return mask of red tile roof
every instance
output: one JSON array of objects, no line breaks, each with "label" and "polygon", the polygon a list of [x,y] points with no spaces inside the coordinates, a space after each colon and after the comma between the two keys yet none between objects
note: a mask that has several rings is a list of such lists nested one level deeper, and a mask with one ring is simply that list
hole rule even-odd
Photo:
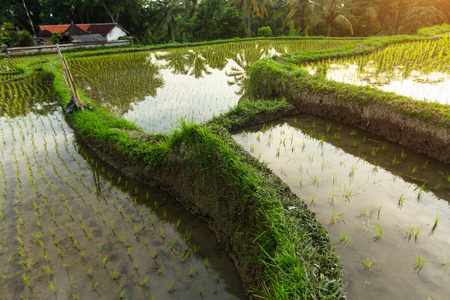
[{"label": "red tile roof", "polygon": [[[125,32],[129,33],[119,25],[115,23],[93,23],[91,24],[76,24],[77,27],[82,30],[92,34],[99,34],[105,37],[112,31],[115,26],[117,26]],[[69,28],[70,24],[67,24],[63,25],[40,25],[39,27],[41,31],[46,30],[53,33],[54,32],[64,32]]]},{"label": "red tile roof", "polygon": [[40,30],[46,30],[53,33],[54,32],[63,32],[71,25],[69,24],[67,25],[43,25],[39,26]]}]

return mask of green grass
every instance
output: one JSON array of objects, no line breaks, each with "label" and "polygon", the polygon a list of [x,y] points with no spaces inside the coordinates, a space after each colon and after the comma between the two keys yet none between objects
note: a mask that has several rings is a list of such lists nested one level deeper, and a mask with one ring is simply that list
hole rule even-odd
[{"label": "green grass", "polygon": [[432,102],[418,101],[408,97],[389,92],[385,92],[369,86],[356,86],[348,84],[324,79],[321,75],[312,76],[305,70],[295,65],[286,63],[278,62],[271,59],[263,59],[253,64],[250,70],[250,75],[248,91],[248,95],[257,99],[264,99],[283,98],[292,99],[296,97],[299,92],[313,92],[320,95],[330,94],[334,95],[338,101],[349,103],[354,103],[361,107],[372,105],[382,105],[386,106],[393,111],[398,112],[404,116],[434,124],[444,128],[450,128],[450,106]]},{"label": "green grass", "polygon": [[[192,174],[189,180],[195,180],[206,184],[200,188],[216,186],[220,192],[213,196],[204,214],[214,215],[223,221],[228,219],[229,225],[222,233],[232,246],[231,252],[238,257],[245,269],[241,270],[246,281],[249,285],[251,294],[269,299],[315,298],[332,299],[344,297],[341,267],[331,245],[325,229],[320,225],[304,203],[291,194],[286,186],[268,170],[266,166],[250,156],[233,140],[227,129],[243,124],[261,114],[284,112],[292,109],[292,105],[283,100],[274,102],[245,103],[203,125],[198,125],[181,122],[180,129],[169,135],[150,135],[148,141],[144,142],[129,135],[127,131],[141,131],[138,127],[128,121],[116,117],[102,108],[96,108],[92,111],[76,112],[67,116],[67,120],[72,127],[91,144],[99,148],[107,148],[116,155],[122,156],[130,165],[144,166],[145,171],[154,173],[163,178],[174,176],[171,172]],[[54,85],[64,104],[69,101],[70,96],[57,65],[52,71],[49,67],[48,72],[54,72],[55,78]],[[297,210],[287,210],[288,206],[297,206]],[[252,270],[252,276],[244,275]],[[84,103],[88,100],[81,94]],[[106,258],[102,264],[106,268]]]},{"label": "green grass", "polygon": [[[220,223],[211,223],[229,243],[231,252],[240,262],[241,272],[252,296],[267,299],[293,299],[304,298],[337,299],[345,297],[342,279],[342,269],[331,245],[326,231],[317,221],[314,214],[308,210],[305,202],[295,197],[284,183],[270,172],[267,166],[253,158],[235,143],[228,131],[234,128],[247,125],[260,115],[289,113],[294,107],[284,100],[274,101],[246,102],[202,126],[181,121],[180,128],[169,135],[149,135],[145,142],[128,133],[142,131],[139,127],[110,113],[104,109],[96,107],[93,111],[75,112],[67,116],[67,121],[88,143],[99,151],[106,150],[111,156],[119,158],[136,171],[154,175],[160,183],[167,184],[176,180],[183,185],[182,173],[191,186],[193,181],[197,190],[192,193],[176,186],[169,187],[184,196],[185,203],[205,215],[214,216]],[[268,89],[263,91],[270,99],[277,95],[281,100],[292,87],[302,91],[313,91],[323,93],[335,93],[343,101],[354,101],[362,105],[377,102],[389,104],[394,110],[402,111],[411,104],[408,99],[368,88],[361,88],[328,82],[319,76],[312,76],[294,64],[309,59],[321,59],[332,56],[342,56],[370,51],[391,43],[419,39],[423,37],[397,37],[393,38],[370,38],[361,43],[362,48],[351,46],[296,56],[287,64],[267,59],[255,64],[251,71],[250,92],[254,93],[261,81],[273,81]],[[34,74],[54,76],[54,87],[64,105],[70,100],[70,94],[62,76],[60,63],[55,59]],[[436,116],[446,116],[448,122],[449,112],[438,106],[414,104],[414,108],[419,108],[414,117],[436,120]],[[72,56],[97,55],[97,51],[76,53]],[[208,200],[205,205],[196,205],[196,201],[201,201],[206,193]],[[82,99],[86,104],[89,100],[81,92]],[[118,49],[107,49],[104,53],[112,53]],[[103,258],[103,265],[106,269],[107,258]],[[130,51],[145,50],[139,47]],[[377,236],[382,237],[380,227]],[[157,273],[165,271],[163,266]],[[287,209],[293,206],[297,209]]]}]

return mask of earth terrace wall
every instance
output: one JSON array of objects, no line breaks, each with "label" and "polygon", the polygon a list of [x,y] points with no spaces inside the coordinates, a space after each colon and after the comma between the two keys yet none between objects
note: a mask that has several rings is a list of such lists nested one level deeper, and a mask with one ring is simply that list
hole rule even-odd
[{"label": "earth terrace wall", "polygon": [[[118,41],[99,42],[85,43],[81,43],[61,44],[60,49],[62,52],[71,50],[80,49],[86,49],[100,47],[122,47],[130,45],[132,43],[128,40],[116,40]],[[8,48],[9,54],[12,56],[25,55],[36,54],[57,53],[56,45],[47,45],[45,46],[16,47]]]},{"label": "earth terrace wall", "polygon": [[[100,108],[75,112],[67,116],[67,120],[81,138],[104,160],[127,175],[144,183],[159,186],[173,194],[187,209],[206,220],[235,262],[250,296],[265,299],[344,299],[342,269],[331,245],[327,233],[304,202],[291,193],[288,187],[265,166],[249,155],[235,142],[225,128],[232,128],[234,124],[250,124],[262,114],[284,115],[294,108],[286,103],[262,103],[240,105],[233,111],[216,119],[208,125],[182,124],[182,129],[169,136],[145,134],[133,124]],[[46,66],[45,70],[55,75],[54,85],[62,99],[62,104],[69,103],[70,95],[57,63]]]},{"label": "earth terrace wall", "polygon": [[284,97],[300,111],[339,121],[366,130],[443,162],[450,163],[450,106],[418,101],[391,93],[384,92],[370,87],[358,87],[347,84],[330,81],[318,76],[314,76],[292,64],[279,62],[270,59],[266,59],[256,63],[251,67],[248,94],[256,99],[270,99]]}]

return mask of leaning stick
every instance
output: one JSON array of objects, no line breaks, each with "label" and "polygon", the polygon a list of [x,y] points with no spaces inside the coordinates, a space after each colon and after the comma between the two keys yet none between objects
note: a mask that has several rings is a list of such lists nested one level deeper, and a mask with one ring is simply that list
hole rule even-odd
[{"label": "leaning stick", "polygon": [[84,110],[83,106],[78,93],[72,76],[68,67],[67,63],[65,59],[62,55],[58,44],[56,44],[58,52],[62,65],[64,71],[66,76],[65,78],[73,96],[75,104],[78,109]]}]

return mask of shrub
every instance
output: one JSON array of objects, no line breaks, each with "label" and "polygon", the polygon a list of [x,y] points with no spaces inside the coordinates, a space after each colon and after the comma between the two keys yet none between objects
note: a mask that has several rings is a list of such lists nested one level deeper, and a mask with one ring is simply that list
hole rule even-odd
[{"label": "shrub", "polygon": [[34,45],[34,41],[32,36],[27,30],[23,30],[18,33],[18,35],[17,46],[21,47],[32,46]]},{"label": "shrub", "polygon": [[260,27],[258,30],[258,37],[272,37],[273,35],[272,29],[268,26],[264,27]]}]

